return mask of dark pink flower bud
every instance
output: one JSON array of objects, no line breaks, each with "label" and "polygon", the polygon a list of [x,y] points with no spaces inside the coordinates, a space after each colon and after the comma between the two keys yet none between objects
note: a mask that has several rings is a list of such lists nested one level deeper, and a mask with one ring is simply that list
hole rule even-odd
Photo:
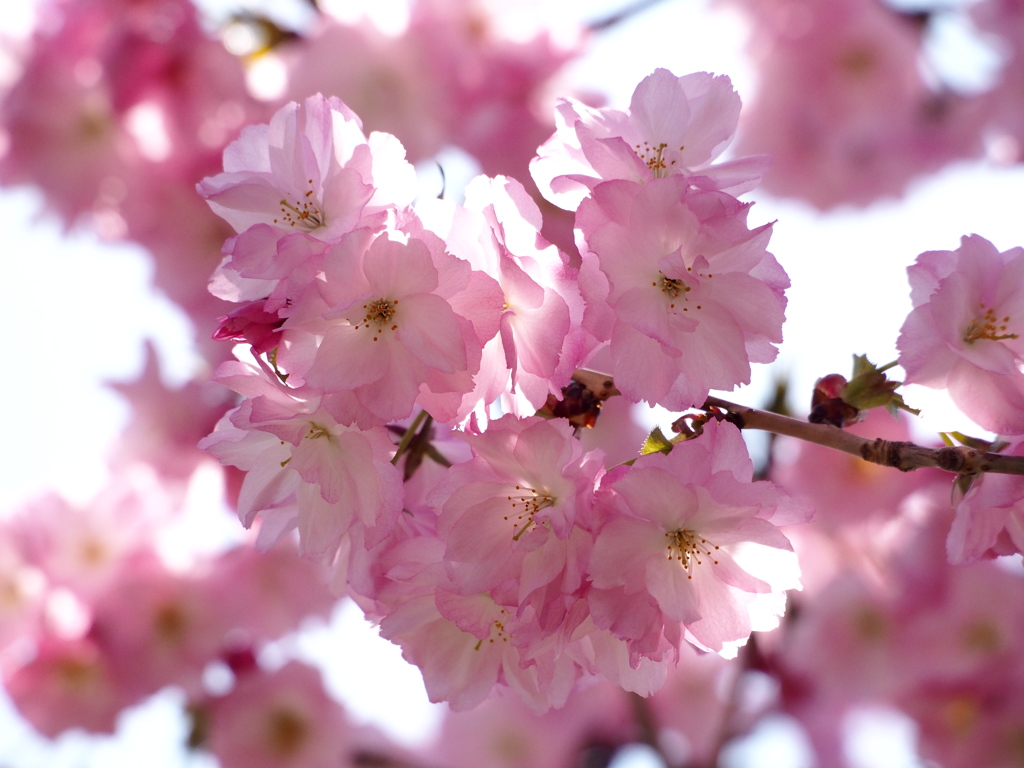
[{"label": "dark pink flower bud", "polygon": [[278,345],[280,337],[277,331],[284,322],[277,314],[265,311],[265,300],[251,302],[240,307],[226,316],[219,318],[219,325],[211,337],[215,340],[231,340],[249,343],[252,347],[254,354],[263,354],[272,350]]}]

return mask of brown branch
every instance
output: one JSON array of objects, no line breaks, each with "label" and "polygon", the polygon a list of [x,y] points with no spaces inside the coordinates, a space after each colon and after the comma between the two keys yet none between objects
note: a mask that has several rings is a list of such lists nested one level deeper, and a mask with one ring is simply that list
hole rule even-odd
[{"label": "brown branch", "polygon": [[[861,437],[829,424],[814,424],[789,417],[740,405],[715,397],[708,397],[700,410],[721,409],[727,412],[726,419],[742,429],[754,429],[792,437],[857,456],[866,461],[906,471],[930,467],[961,475],[987,473],[1024,475],[1024,457],[980,451],[966,446],[950,446],[939,448],[927,448],[910,442]],[[572,379],[585,386],[601,401],[620,394],[611,376],[584,369],[578,369]]]},{"label": "brown branch", "polygon": [[756,429],[789,436],[851,454],[870,462],[904,471],[910,471],[924,467],[933,467],[952,473],[966,475],[987,472],[1005,474],[1024,475],[1024,457],[1010,456],[976,450],[965,446],[950,446],[939,448],[928,448],[909,442],[860,437],[829,424],[814,424],[740,405],[714,397],[707,397],[702,410],[713,408],[723,409],[729,413],[728,420],[742,429]]}]

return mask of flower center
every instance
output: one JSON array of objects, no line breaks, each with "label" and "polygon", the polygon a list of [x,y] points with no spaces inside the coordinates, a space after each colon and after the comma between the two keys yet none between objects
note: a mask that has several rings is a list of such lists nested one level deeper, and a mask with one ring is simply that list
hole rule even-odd
[{"label": "flower center", "polygon": [[[494,620],[492,624],[492,629],[487,639],[488,644],[492,644],[497,640],[507,643],[509,640],[508,634],[504,625],[503,619],[507,612],[504,608],[500,609],[501,618]],[[478,640],[474,649],[479,651],[483,645],[484,640]]]},{"label": "flower center", "polygon": [[373,340],[377,342],[380,333],[390,325],[390,330],[395,331],[399,326],[392,321],[397,311],[398,300],[389,300],[381,298],[363,305],[363,308],[366,312],[361,322],[354,326],[355,331],[361,328],[372,329],[374,333]]},{"label": "flower center", "polygon": [[713,553],[719,549],[718,545],[713,545],[692,531],[678,529],[670,532],[665,532],[664,536],[669,540],[667,547],[669,560],[678,560],[683,567],[688,571],[688,578],[692,579],[692,566],[699,566],[708,559],[714,564],[719,564]]},{"label": "flower center", "polygon": [[[681,294],[686,302],[686,294],[693,290],[682,279],[676,278],[669,278],[659,271],[659,279],[652,282],[652,286],[658,289],[670,299],[669,305],[669,309],[674,309],[676,306],[675,301]],[[684,307],[682,311],[687,312],[688,308]],[[696,309],[701,309],[701,305],[697,305]]]},{"label": "flower center", "polygon": [[[672,166],[676,165],[677,161],[673,159],[667,163],[664,154],[669,145],[663,142],[657,145],[651,145],[647,140],[642,143],[634,145],[634,150],[637,155],[648,167],[655,178],[660,178],[667,175]],[[679,147],[680,152],[684,150],[684,145]]]},{"label": "flower center", "polygon": [[305,439],[317,439],[325,437],[330,438],[331,434],[327,428],[314,422],[309,422],[310,426],[309,431],[304,435]]},{"label": "flower center", "polygon": [[512,522],[513,535],[512,540],[516,541],[535,523],[533,515],[544,509],[555,506],[556,498],[549,493],[520,485],[515,485],[516,494],[507,495],[507,499],[511,504],[512,512],[503,516],[504,520]]},{"label": "flower center", "polygon": [[279,755],[286,756],[297,754],[308,738],[309,732],[308,725],[301,715],[286,706],[282,706],[271,713],[268,719],[267,735],[271,749]]},{"label": "flower center", "polygon": [[[324,222],[324,217],[316,202],[312,188],[310,188],[302,197],[293,201],[283,199],[279,200],[281,214],[281,218],[274,218],[273,223],[292,228],[298,228],[304,231],[311,231],[322,226]],[[312,186],[313,180],[309,178],[308,183]]]},{"label": "flower center", "polygon": [[1011,319],[1009,315],[1005,316],[1000,320],[993,309],[982,302],[979,307],[980,316],[973,319],[964,332],[963,339],[965,343],[970,344],[982,339],[994,341],[1010,340],[1020,338],[1017,333],[1007,333],[1009,323]]}]

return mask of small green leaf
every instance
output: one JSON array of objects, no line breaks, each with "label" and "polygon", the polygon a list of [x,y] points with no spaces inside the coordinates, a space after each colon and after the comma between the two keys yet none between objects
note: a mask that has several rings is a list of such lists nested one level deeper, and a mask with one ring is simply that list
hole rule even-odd
[{"label": "small green leaf", "polygon": [[668,453],[672,450],[673,444],[662,432],[659,427],[655,427],[654,429],[646,439],[640,451],[641,456],[657,452]]},{"label": "small green leaf", "polygon": [[[940,433],[943,437],[943,441],[947,441],[947,436],[964,446],[978,451],[998,453],[1007,447],[1009,443],[1003,440],[990,440],[969,436],[957,431],[946,433]],[[953,445],[950,441],[946,445]]]}]

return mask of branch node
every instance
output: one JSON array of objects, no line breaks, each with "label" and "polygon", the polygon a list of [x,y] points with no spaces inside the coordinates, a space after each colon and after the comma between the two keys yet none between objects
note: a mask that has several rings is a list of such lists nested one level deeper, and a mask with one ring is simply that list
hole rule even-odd
[{"label": "branch node", "polygon": [[960,473],[963,469],[967,461],[961,448],[952,446],[949,446],[938,449],[935,455],[937,466],[943,470],[955,473]]},{"label": "branch node", "polygon": [[898,467],[900,463],[899,458],[899,444],[876,437],[873,441],[863,443],[860,447],[860,454],[862,459],[869,462],[885,466],[889,466]]}]

